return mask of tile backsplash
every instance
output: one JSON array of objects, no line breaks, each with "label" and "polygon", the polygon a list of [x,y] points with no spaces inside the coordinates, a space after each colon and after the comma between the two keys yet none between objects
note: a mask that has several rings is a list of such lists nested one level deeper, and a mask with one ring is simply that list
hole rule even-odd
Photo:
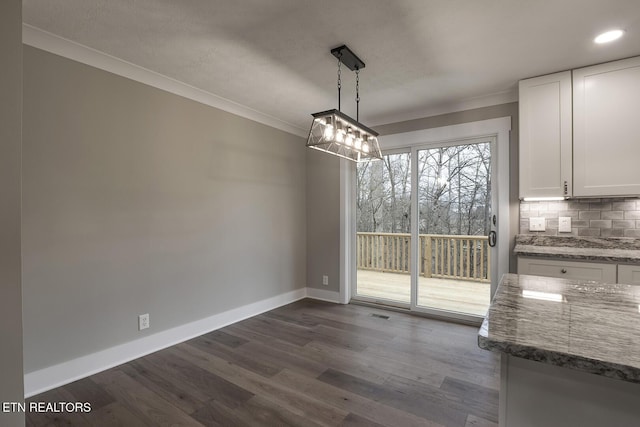
[{"label": "tile backsplash", "polygon": [[[583,236],[618,237],[627,237],[640,238],[640,198],[604,199],[575,199],[563,201],[543,202],[520,202],[520,234],[526,234],[566,235]],[[529,221],[530,217],[544,217],[546,221],[546,230],[542,232],[535,232],[529,231]],[[571,217],[571,233],[558,233],[558,227],[559,217]]]}]

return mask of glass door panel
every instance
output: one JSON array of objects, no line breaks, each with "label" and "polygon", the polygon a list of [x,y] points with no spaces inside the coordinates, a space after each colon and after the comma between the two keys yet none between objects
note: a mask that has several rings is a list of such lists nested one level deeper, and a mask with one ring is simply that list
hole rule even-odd
[{"label": "glass door panel", "polygon": [[415,306],[475,316],[484,316],[489,305],[491,281],[491,254],[487,237],[491,229],[491,145],[489,141],[469,144],[443,146],[417,150],[418,247],[417,288]]},{"label": "glass door panel", "polygon": [[355,297],[366,300],[403,305],[409,305],[411,301],[411,184],[411,167],[410,152],[384,155],[383,161],[376,161],[358,164],[356,175],[356,227],[357,231],[356,244],[357,275]]}]

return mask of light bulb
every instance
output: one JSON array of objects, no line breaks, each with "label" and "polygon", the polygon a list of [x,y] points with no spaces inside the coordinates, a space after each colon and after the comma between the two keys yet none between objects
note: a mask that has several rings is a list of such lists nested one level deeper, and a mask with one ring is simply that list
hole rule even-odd
[{"label": "light bulb", "polygon": [[366,153],[370,152],[369,151],[369,147],[367,143],[365,143],[367,142],[363,143],[362,147],[362,151]]},{"label": "light bulb", "polygon": [[362,139],[360,138],[356,138],[355,141],[355,148],[359,150],[360,148],[361,150],[362,143]]},{"label": "light bulb", "polygon": [[327,139],[333,139],[334,133],[333,127],[331,124],[327,124],[324,130],[324,138]]},{"label": "light bulb", "polygon": [[349,132],[350,133],[347,133],[345,140],[346,145],[351,146],[353,143],[353,134]]},{"label": "light bulb", "polygon": [[336,134],[336,142],[342,143],[343,142],[345,138],[344,137],[344,131],[342,130],[338,130]]}]

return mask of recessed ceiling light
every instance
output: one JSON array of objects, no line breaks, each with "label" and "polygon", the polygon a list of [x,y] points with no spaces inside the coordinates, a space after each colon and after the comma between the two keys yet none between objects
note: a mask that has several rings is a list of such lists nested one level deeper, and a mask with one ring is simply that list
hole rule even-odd
[{"label": "recessed ceiling light", "polygon": [[601,44],[610,42],[619,39],[624,34],[624,30],[615,29],[617,30],[613,30],[605,32],[597,36],[594,40],[595,43]]}]

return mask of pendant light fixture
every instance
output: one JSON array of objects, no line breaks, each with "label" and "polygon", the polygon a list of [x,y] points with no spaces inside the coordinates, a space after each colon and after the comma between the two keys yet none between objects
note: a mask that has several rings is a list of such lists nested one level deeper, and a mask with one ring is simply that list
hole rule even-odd
[{"label": "pendant light fixture", "polygon": [[[378,133],[359,122],[359,72],[366,66],[345,44],[331,50],[331,54],[338,59],[338,108],[312,114],[313,120],[306,145],[308,147],[329,153],[356,162],[382,159],[381,153],[377,139]],[[356,72],[356,120],[341,112],[341,69],[343,64],[352,71]]]}]

